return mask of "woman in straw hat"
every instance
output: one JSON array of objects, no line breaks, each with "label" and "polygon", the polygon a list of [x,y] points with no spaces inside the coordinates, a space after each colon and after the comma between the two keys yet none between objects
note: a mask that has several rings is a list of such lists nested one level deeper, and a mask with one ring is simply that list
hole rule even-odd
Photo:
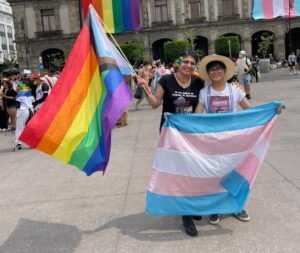
[{"label": "woman in straw hat", "polygon": [[[137,81],[140,86],[143,85],[144,89],[146,90],[148,103],[154,108],[159,107],[162,103],[162,112],[160,130],[165,120],[163,115],[165,112],[174,113],[194,113],[198,102],[199,91],[204,87],[204,83],[200,78],[193,76],[198,59],[197,55],[194,51],[188,50],[183,52],[182,52],[176,61],[177,67],[177,72],[175,73],[162,76],[158,82],[155,94],[152,94],[146,81],[140,77],[137,77]],[[186,234],[193,236],[197,236],[198,232],[194,224],[193,219],[201,220],[201,216],[182,216],[182,221]]]},{"label": "woman in straw hat", "polygon": [[[235,65],[232,60],[224,56],[216,55],[210,55],[203,58],[199,65],[199,73],[201,77],[209,85],[200,91],[199,102],[195,111],[197,113],[203,113],[204,109],[208,113],[217,113],[236,112],[239,105],[243,109],[247,109],[251,107],[250,103],[246,97],[246,93],[237,86],[227,82],[235,74]],[[250,220],[249,214],[244,210],[238,214],[233,215],[240,220],[246,222]],[[209,223],[214,225],[219,223],[220,219],[220,214],[213,214],[208,219]],[[277,111],[280,113],[283,107],[278,107]]]}]

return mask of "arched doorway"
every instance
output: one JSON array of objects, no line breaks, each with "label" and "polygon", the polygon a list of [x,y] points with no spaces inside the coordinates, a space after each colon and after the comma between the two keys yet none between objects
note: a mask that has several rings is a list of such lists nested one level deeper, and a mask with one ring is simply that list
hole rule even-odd
[{"label": "arched doorway", "polygon": [[55,48],[51,48],[51,49],[44,50],[41,54],[42,59],[44,68],[45,71],[52,72],[60,72],[63,68],[65,63],[65,59],[64,52],[60,50]]},{"label": "arched doorway", "polygon": [[200,36],[196,36],[194,42],[195,44],[195,48],[198,52],[199,49],[201,51],[201,55],[200,56],[202,57],[206,55],[208,55],[208,39],[206,37]]},{"label": "arched doorway", "polygon": [[171,39],[163,38],[165,39],[160,39],[156,41],[152,44],[152,52],[153,58],[154,60],[158,60],[159,59],[164,60],[164,43],[170,41],[171,41]]},{"label": "arched doorway", "polygon": [[[267,37],[272,35],[274,36],[274,33],[270,31],[264,30],[263,31],[259,31],[255,33],[251,36],[252,51],[252,55],[258,55],[261,59],[263,56],[262,54],[258,52],[259,48],[259,44],[262,40],[261,37]],[[270,57],[269,56],[271,53],[273,57],[274,55],[274,50],[273,41],[272,44],[271,43],[267,52],[266,57]],[[274,41],[274,37],[273,38]]]},{"label": "arched doorway", "polygon": [[290,51],[294,51],[296,55],[300,55],[300,29],[299,27],[291,29],[288,33],[287,31],[285,39],[286,51],[286,57],[289,55]]}]

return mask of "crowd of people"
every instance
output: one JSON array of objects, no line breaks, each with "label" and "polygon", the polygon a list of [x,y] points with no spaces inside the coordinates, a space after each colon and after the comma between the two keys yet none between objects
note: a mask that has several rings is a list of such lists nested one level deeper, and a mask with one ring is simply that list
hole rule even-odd
[{"label": "crowd of people", "polygon": [[[215,55],[210,55],[205,57],[199,62],[199,58],[195,51],[187,50],[180,54],[173,64],[167,66],[160,61],[156,61],[151,64],[145,61],[137,71],[135,81],[138,86],[134,96],[136,99],[136,109],[138,109],[142,99],[146,97],[148,104],[154,109],[162,105],[162,111],[159,129],[160,132],[165,120],[164,113],[172,113],[176,114],[187,113],[225,113],[237,111],[238,106],[242,109],[247,109],[251,107],[249,100],[251,99],[251,85],[253,77],[255,77],[254,70],[258,71],[258,59],[254,57],[251,61],[247,56],[244,50],[240,51],[239,57],[235,62],[225,56]],[[6,78],[2,80],[0,90],[0,127],[1,131],[8,131],[8,125],[11,126],[9,131],[15,132],[16,144],[14,151],[18,151],[22,149],[22,144],[19,138],[26,124],[30,118],[41,106],[46,99],[55,84],[56,79],[48,75],[41,76],[36,75],[22,77]],[[196,236],[198,233],[193,220],[200,220],[201,216],[192,216],[187,214],[182,216],[182,221],[186,234],[190,236]],[[248,213],[244,210],[233,215],[238,219],[245,222],[250,220]],[[208,219],[209,223],[214,225],[220,222],[220,214],[211,214]],[[278,114],[283,108],[278,107]]]},{"label": "crowd of people", "polygon": [[[254,56],[250,58],[247,57],[247,53],[243,50],[241,50],[237,59],[233,58],[232,60],[235,65],[235,70],[233,75],[230,79],[230,81],[238,82],[243,85],[248,99],[251,99],[251,85],[254,80],[258,82],[260,77],[259,64],[259,56]],[[179,64],[178,59],[172,64],[166,65],[159,60],[155,61],[151,64],[147,61],[143,62],[138,70],[136,71],[138,76],[145,79],[151,89],[152,93],[155,93],[158,85],[158,83],[162,76],[171,74],[177,72]],[[144,94],[141,87],[137,86],[134,96],[136,98],[135,105],[135,109],[138,110],[140,104],[144,98]],[[199,76],[199,67],[195,66],[195,70],[193,72],[193,76],[201,77],[201,75]]]},{"label": "crowd of people", "polygon": [[18,151],[22,149],[22,142],[20,142],[19,138],[26,124],[37,110],[39,109],[51,91],[57,80],[57,77],[50,74],[41,75],[37,74],[27,75],[29,74],[24,74],[2,79],[0,85],[0,131],[5,132],[9,131],[15,134],[15,140],[16,144],[13,150]]}]

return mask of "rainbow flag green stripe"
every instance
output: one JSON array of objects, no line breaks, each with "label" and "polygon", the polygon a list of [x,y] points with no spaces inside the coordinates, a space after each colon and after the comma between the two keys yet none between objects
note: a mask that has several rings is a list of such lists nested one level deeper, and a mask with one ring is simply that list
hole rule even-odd
[{"label": "rainbow flag green stripe", "polygon": [[139,0],[83,0],[82,3],[84,15],[86,17],[90,3],[95,9],[105,24],[107,28],[107,32],[113,33],[117,33],[126,31],[139,30],[141,29],[140,21],[139,4]]}]

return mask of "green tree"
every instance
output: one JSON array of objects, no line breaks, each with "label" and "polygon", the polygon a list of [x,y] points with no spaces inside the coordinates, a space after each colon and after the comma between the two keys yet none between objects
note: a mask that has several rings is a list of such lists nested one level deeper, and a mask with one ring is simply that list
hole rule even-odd
[{"label": "green tree", "polygon": [[195,42],[197,35],[196,29],[192,28],[187,30],[184,32],[184,37],[186,40],[188,44],[188,49],[192,50],[196,52],[200,58],[204,57],[205,53],[201,50],[196,48],[198,46],[195,43]]},{"label": "green tree", "polygon": [[169,41],[165,43],[164,44],[164,57],[166,62],[169,63],[173,62],[177,59],[179,54],[183,51],[189,49],[189,46],[187,41],[185,40],[176,40],[174,41]]},{"label": "green tree", "polygon": [[271,35],[267,34],[269,33],[265,33],[261,36],[261,40],[258,45],[258,53],[264,58],[266,58],[267,55],[270,50],[270,46],[273,44],[273,37],[275,36]]},{"label": "green tree", "polygon": [[[220,38],[216,39],[215,44],[215,52],[220,55],[223,55],[229,57],[230,55],[230,49],[231,51],[231,56],[235,56],[234,57],[238,56],[238,54],[240,50],[240,46],[239,37],[237,36],[221,36]],[[230,39],[230,44],[229,42]]]},{"label": "green tree", "polygon": [[50,67],[53,66],[60,72],[64,66],[65,64],[65,59],[63,54],[59,52],[58,53],[54,53],[50,55],[48,55],[49,59],[50,59],[50,63],[51,63],[49,67],[49,71],[54,70]]},{"label": "green tree", "polygon": [[134,66],[138,66],[143,60],[143,46],[139,43],[133,41],[125,44],[121,44],[119,45],[121,49],[130,63],[130,64]]}]

